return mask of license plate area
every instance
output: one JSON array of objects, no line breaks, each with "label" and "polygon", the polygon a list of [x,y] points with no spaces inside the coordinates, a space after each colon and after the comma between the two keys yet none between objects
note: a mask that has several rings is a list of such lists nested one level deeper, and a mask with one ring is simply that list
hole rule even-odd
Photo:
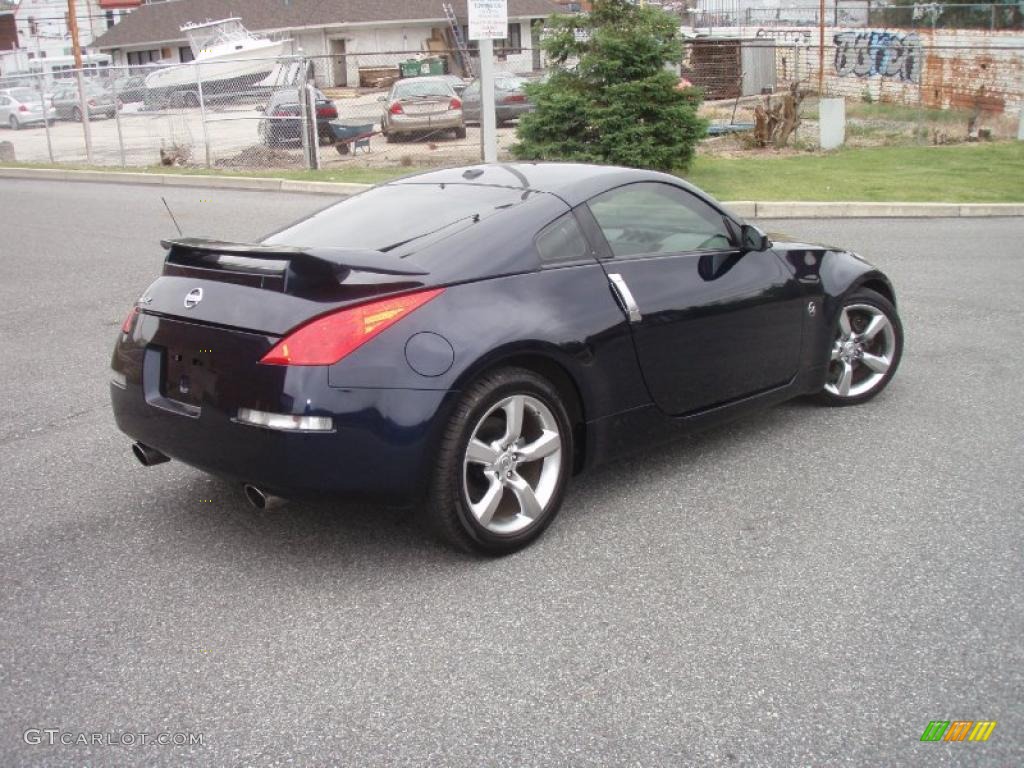
[{"label": "license plate area", "polygon": [[201,407],[207,389],[212,385],[213,375],[209,350],[178,347],[164,349],[163,364],[162,393],[166,398],[188,406]]},{"label": "license plate area", "polygon": [[435,103],[430,103],[428,104],[412,104],[406,107],[404,110],[410,114],[421,115],[426,115],[439,114],[445,111],[445,108]]}]

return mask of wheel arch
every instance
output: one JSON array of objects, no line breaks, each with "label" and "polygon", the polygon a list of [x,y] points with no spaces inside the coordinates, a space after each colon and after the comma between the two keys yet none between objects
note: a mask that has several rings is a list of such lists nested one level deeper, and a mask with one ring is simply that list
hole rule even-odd
[{"label": "wheel arch", "polygon": [[879,274],[874,274],[856,284],[855,288],[865,288],[874,291],[878,293],[888,300],[894,307],[897,306],[895,292],[889,282]]},{"label": "wheel arch", "polygon": [[535,373],[551,383],[559,394],[568,414],[573,434],[573,474],[579,473],[585,465],[586,453],[586,422],[587,406],[585,397],[577,377],[556,350],[543,347],[513,347],[496,351],[482,358],[460,374],[455,388],[463,390],[481,376],[501,368],[519,367]]}]

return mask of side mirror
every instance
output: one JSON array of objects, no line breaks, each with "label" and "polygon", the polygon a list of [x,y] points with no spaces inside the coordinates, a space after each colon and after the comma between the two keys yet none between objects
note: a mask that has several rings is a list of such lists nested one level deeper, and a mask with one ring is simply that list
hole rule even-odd
[{"label": "side mirror", "polygon": [[745,252],[755,252],[767,250],[771,247],[772,243],[765,233],[756,226],[748,224],[744,224],[741,228],[740,237],[740,247]]}]

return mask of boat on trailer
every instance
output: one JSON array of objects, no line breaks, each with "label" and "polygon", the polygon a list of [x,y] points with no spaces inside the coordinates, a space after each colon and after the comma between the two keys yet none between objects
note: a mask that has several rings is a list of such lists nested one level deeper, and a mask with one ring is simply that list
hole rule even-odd
[{"label": "boat on trailer", "polygon": [[251,33],[243,25],[239,17],[187,24],[181,27],[189,42],[195,60],[155,71],[146,76],[147,103],[157,104],[175,100],[185,105],[198,105],[198,89],[201,82],[204,97],[231,94],[247,94],[275,86],[278,73],[291,68],[282,65],[281,59],[291,44],[291,39],[274,40]]}]

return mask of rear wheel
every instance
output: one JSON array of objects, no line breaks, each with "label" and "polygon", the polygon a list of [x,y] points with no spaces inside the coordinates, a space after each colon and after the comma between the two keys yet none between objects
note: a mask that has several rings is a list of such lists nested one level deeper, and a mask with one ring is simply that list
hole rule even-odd
[{"label": "rear wheel", "polygon": [[20,124],[16,116],[11,115],[9,119],[9,126],[11,129],[16,131],[20,129]]},{"label": "rear wheel", "polygon": [[454,130],[454,135],[456,139],[465,139],[467,136],[467,131],[464,125]]},{"label": "rear wheel", "polygon": [[78,107],[74,107],[72,111],[72,118],[74,121],[81,122],[82,120],[82,112]]},{"label": "rear wheel", "polygon": [[486,375],[465,392],[442,439],[438,464],[431,484],[427,514],[428,524],[444,540],[457,548],[494,555],[512,553],[537,538],[552,521],[560,508],[573,462],[572,432],[566,410],[555,388],[543,378],[526,369],[508,368]]},{"label": "rear wheel", "polygon": [[903,343],[903,329],[895,307],[883,296],[874,291],[861,289],[846,299],[838,316],[830,353],[829,369],[826,384],[818,399],[828,405],[855,405],[871,399],[883,390],[895,374],[901,358]]}]

